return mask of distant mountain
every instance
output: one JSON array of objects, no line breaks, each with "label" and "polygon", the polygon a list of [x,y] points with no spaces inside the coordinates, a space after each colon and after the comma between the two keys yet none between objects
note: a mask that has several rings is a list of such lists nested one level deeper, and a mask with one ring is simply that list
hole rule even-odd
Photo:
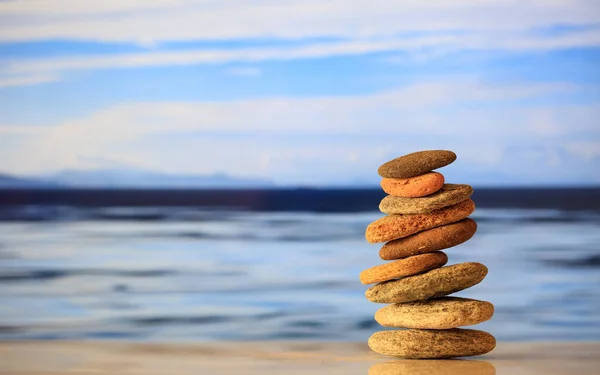
[{"label": "distant mountain", "polygon": [[31,178],[17,177],[4,174],[0,174],[0,188],[22,188],[27,187],[31,188],[36,187],[55,187],[59,185],[54,182],[42,180],[42,179]]},{"label": "distant mountain", "polygon": [[273,186],[271,182],[267,180],[248,178],[238,178],[219,173],[208,175],[178,175],[136,170],[94,170],[90,171],[76,170],[67,170],[39,177],[25,178],[4,175],[0,175],[0,187],[8,188],[31,187],[51,187],[108,188],[250,188],[255,187],[260,188]]}]

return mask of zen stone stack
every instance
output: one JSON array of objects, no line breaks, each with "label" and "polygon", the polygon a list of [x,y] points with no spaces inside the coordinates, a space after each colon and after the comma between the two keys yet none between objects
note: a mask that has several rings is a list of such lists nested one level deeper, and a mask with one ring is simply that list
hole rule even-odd
[{"label": "zen stone stack", "polygon": [[448,249],[467,241],[473,236],[477,228],[476,222],[467,217],[475,210],[475,204],[470,198],[473,192],[472,186],[462,184],[447,184],[442,173],[432,171],[454,162],[457,156],[451,151],[432,150],[417,152],[400,157],[383,164],[377,171],[382,178],[381,187],[388,194],[379,205],[380,210],[387,215],[368,225],[365,236],[369,243],[385,242],[379,253],[381,259],[391,261],[362,271],[359,278],[363,284],[375,284],[366,291],[366,297],[370,302],[391,304],[376,312],[375,319],[380,325],[399,329],[376,332],[370,338],[368,344],[372,350],[381,354],[407,358],[444,358],[479,355],[489,352],[495,348],[495,338],[487,332],[457,327],[474,325],[490,319],[495,311],[491,303],[472,299],[446,296],[480,283],[485,277],[488,270],[482,263],[468,262],[446,266],[448,259],[446,254],[439,250]]}]

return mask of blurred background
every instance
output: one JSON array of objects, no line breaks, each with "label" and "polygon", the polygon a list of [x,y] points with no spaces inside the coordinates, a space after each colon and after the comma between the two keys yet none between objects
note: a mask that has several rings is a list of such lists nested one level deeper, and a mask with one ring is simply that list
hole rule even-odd
[{"label": "blurred background", "polygon": [[379,264],[378,246],[364,241],[365,225],[383,215],[376,209],[383,195],[376,170],[381,163],[406,153],[426,149],[453,149],[459,160],[441,170],[448,182],[474,185],[478,234],[469,242],[448,250],[449,264],[472,260],[486,264],[491,272],[482,283],[457,295],[492,301],[496,307],[494,319],[479,326],[504,341],[600,340],[600,17],[597,1],[321,1],[275,1],[109,0],[98,2],[66,0],[0,1],[0,339],[119,339],[149,341],[264,340],[291,339],[364,341],[378,328],[372,314],[382,306],[367,302],[357,274],[363,269]]}]

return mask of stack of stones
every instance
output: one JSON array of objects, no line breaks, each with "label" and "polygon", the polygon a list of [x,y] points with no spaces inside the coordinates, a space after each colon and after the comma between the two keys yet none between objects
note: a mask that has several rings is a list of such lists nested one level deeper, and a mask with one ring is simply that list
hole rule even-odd
[{"label": "stack of stones", "polygon": [[483,280],[488,270],[483,264],[472,262],[444,266],[448,261],[447,255],[439,250],[450,248],[468,240],[476,233],[477,225],[469,216],[476,208],[470,197],[473,192],[472,186],[461,184],[445,184],[444,175],[431,171],[445,166],[456,160],[455,152],[441,150],[417,152],[400,157],[383,164],[377,172],[383,177],[380,185],[388,195],[380,203],[379,209],[387,215],[370,224],[366,231],[366,240],[371,243],[385,243],[379,253],[380,258],[390,262],[361,271],[360,279],[363,284],[377,284],[366,290],[366,297],[370,302],[391,304],[376,311],[375,320],[383,326],[403,329],[376,332],[370,337],[368,344],[372,350],[381,354],[409,358],[444,358],[479,355],[494,350],[495,338],[485,331],[456,328],[480,323],[492,318],[494,308],[491,303],[472,299],[446,296],[477,284]]}]

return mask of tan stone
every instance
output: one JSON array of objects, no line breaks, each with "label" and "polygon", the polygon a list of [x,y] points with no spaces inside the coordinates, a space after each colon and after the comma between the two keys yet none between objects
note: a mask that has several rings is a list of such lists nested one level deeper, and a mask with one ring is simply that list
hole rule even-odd
[{"label": "tan stone", "polygon": [[426,230],[455,222],[460,220],[471,214],[475,209],[475,205],[472,200],[468,199],[460,203],[427,213],[421,214],[399,215],[392,215],[386,216],[375,221],[368,225],[365,235],[367,241],[371,243],[384,242],[401,238]]},{"label": "tan stone", "polygon": [[409,214],[426,213],[462,202],[470,197],[473,192],[473,188],[465,184],[444,184],[442,188],[435,193],[425,197],[412,198],[398,197],[390,195],[383,198],[379,206],[380,211],[389,215],[400,214]]},{"label": "tan stone", "polygon": [[382,308],[375,313],[375,319],[381,326],[404,328],[429,329],[447,329],[478,324],[490,319],[494,312],[494,306],[489,302],[457,297],[442,297],[442,298],[423,301],[389,305]]},{"label": "tan stone", "polygon": [[448,258],[446,254],[440,251],[418,255],[387,263],[364,270],[360,274],[360,279],[363,284],[371,284],[404,277],[417,274],[440,267],[447,263]]},{"label": "tan stone", "polygon": [[400,303],[426,300],[440,297],[451,294],[470,287],[479,283],[484,279],[488,271],[487,267],[480,263],[474,262],[467,262],[434,269],[425,273],[396,280],[387,281],[370,287],[365,293],[366,298],[371,302],[380,303]]},{"label": "tan stone", "polygon": [[444,177],[442,174],[435,172],[429,172],[422,175],[403,179],[383,178],[381,181],[381,188],[388,194],[394,196],[411,198],[427,196],[436,192],[441,189],[444,183]]},{"label": "tan stone", "polygon": [[388,242],[380,249],[379,254],[380,258],[384,260],[392,260],[445,249],[458,245],[467,241],[474,235],[477,229],[477,223],[470,218],[466,218],[457,222],[424,231],[402,238]]},{"label": "tan stone", "polygon": [[368,339],[368,345],[373,351],[385,355],[414,359],[441,358],[447,358],[480,355],[492,351],[496,345],[496,340],[492,335],[486,332],[477,330],[455,328],[447,330],[393,330],[376,332]]}]

